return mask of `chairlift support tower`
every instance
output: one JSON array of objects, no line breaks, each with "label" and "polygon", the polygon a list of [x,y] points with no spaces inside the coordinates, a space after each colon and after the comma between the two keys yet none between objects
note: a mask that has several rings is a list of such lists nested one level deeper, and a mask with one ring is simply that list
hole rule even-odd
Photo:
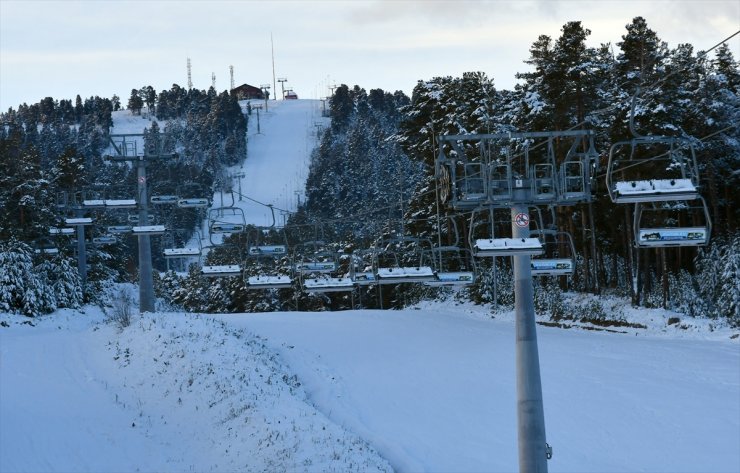
[{"label": "chairlift support tower", "polygon": [[[524,473],[548,471],[547,461],[553,452],[546,442],[543,401],[533,297],[531,255],[541,253],[543,248],[530,245],[529,208],[540,205],[562,206],[591,201],[591,171],[596,167],[598,155],[595,151],[593,131],[573,130],[568,131],[485,134],[445,135],[438,137],[439,152],[436,164],[436,176],[441,188],[440,194],[442,202],[447,202],[456,210],[468,211],[482,209],[492,214],[494,209],[510,208],[512,234],[509,243],[491,238],[489,246],[482,240],[475,244],[483,249],[482,255],[491,256],[510,255],[513,259],[515,290],[517,402],[519,469]],[[545,139],[545,159],[530,162],[528,143]],[[516,159],[510,152],[494,158],[491,149],[499,149],[504,142],[508,151],[513,143],[524,145],[523,154]],[[559,163],[555,156],[555,140],[562,142],[573,141],[564,160]],[[467,160],[466,153],[480,151],[480,160]]]},{"label": "chairlift support tower", "polygon": [[[110,136],[109,140],[114,154],[104,156],[105,159],[120,162],[131,162],[135,164],[137,171],[138,221],[144,225],[149,222],[148,210],[147,183],[146,168],[149,162],[165,159],[172,159],[177,157],[177,153],[163,153],[162,144],[166,139],[160,139],[159,146],[145,146],[142,154],[137,151],[137,139],[143,138],[144,134],[119,134]],[[164,227],[137,227],[144,230],[137,233],[138,243],[140,313],[155,311],[154,299],[152,260],[150,235],[164,232]]]}]

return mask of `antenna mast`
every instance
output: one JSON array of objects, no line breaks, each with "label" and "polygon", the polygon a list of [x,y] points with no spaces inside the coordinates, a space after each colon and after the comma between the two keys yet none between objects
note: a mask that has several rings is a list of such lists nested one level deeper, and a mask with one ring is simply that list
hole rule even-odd
[{"label": "antenna mast", "polygon": [[212,87],[215,91],[216,85],[216,77],[214,72],[212,72],[212,78],[211,76],[212,82]]},{"label": "antenna mast", "polygon": [[[271,47],[272,63],[273,83],[273,90],[276,90],[275,69],[274,54],[274,49],[273,36],[271,31]],[[276,97],[274,97],[274,100],[276,100]]]},{"label": "antenna mast", "polygon": [[192,89],[191,67],[191,63],[190,58],[187,58],[187,80],[188,90]]},{"label": "antenna mast", "polygon": [[230,72],[230,90],[232,90],[235,88],[234,79],[234,69],[233,65],[231,65],[229,66]]}]

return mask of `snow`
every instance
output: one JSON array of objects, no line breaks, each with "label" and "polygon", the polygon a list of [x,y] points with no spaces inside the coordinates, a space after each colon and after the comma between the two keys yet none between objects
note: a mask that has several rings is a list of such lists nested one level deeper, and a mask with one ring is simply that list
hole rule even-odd
[{"label": "snow", "polygon": [[65,220],[65,224],[68,225],[91,225],[93,221],[92,218],[68,218],[66,219]]},{"label": "snow", "polygon": [[[263,109],[259,110],[260,134],[257,133],[257,110],[253,110],[249,118],[248,141],[248,156],[242,166],[229,169],[232,175],[243,172],[245,176],[241,182],[242,194],[259,202],[247,199],[237,200],[234,205],[243,209],[247,223],[259,226],[269,226],[273,223],[271,210],[265,205],[273,205],[275,209],[276,225],[282,224],[280,211],[294,212],[297,208],[297,198],[302,200],[311,152],[317,142],[316,131],[318,126],[328,127],[329,119],[321,115],[321,100],[298,99],[290,100],[269,101],[267,112]],[[233,184],[235,190],[239,190],[239,179],[235,178]],[[264,101],[252,100],[253,105],[264,105]],[[220,193],[215,193],[214,204],[220,201]],[[246,108],[247,101],[241,101],[242,106]]]},{"label": "snow", "polygon": [[128,233],[133,231],[133,227],[132,226],[120,225],[117,225],[113,226],[108,226],[107,228],[107,232],[112,233]]},{"label": "snow", "polygon": [[205,265],[201,267],[201,274],[206,277],[211,276],[239,276],[241,273],[241,265]]},{"label": "snow", "polygon": [[328,290],[352,290],[353,286],[352,279],[347,278],[320,277],[322,278],[310,278],[303,281],[304,290],[311,292],[328,292]]},{"label": "snow", "polygon": [[198,256],[201,254],[201,250],[198,248],[189,248],[167,248],[163,249],[164,256],[167,257]]},{"label": "snow", "polygon": [[49,230],[49,234],[54,235],[69,235],[74,233],[76,229],[72,228],[60,228],[50,227]]},{"label": "snow", "polygon": [[476,256],[501,256],[517,254],[541,254],[543,250],[542,244],[538,238],[495,238],[493,239],[479,239],[475,241],[474,250]]},{"label": "snow", "polygon": [[[121,330],[93,306],[81,313],[65,310],[36,319],[0,313],[0,471],[384,471],[512,471],[517,469],[515,369],[513,313],[502,313],[491,319],[489,307],[450,303],[428,303],[400,311],[290,312],[218,315],[169,313],[135,315],[131,326]],[[623,309],[629,321],[642,321],[647,329],[625,328],[624,334],[538,326],[548,444],[555,449],[549,467],[551,472],[634,471],[710,472],[740,471],[740,346],[738,332],[714,322],[682,318],[682,323],[667,325],[668,311]]]},{"label": "snow", "polygon": [[[34,319],[0,312],[0,471],[118,472],[123,471],[333,471],[342,472],[403,471],[464,472],[517,470],[514,314],[510,312],[492,312],[490,307],[455,302],[454,296],[446,302],[427,302],[405,310],[208,315],[159,312],[133,316],[132,325],[123,328],[97,307],[87,305],[83,312],[64,310]],[[605,328],[576,322],[538,328],[548,444],[555,448],[550,472],[636,471],[693,472],[740,471],[740,332],[713,320],[692,319],[664,310],[632,309],[626,300],[601,298],[607,310],[634,325]],[[256,134],[256,110],[250,118],[248,160],[234,172],[244,171],[243,199],[233,203],[244,211],[247,224],[271,225],[271,210],[249,198],[286,210],[295,209],[294,193],[301,195],[310,150],[315,142],[314,124],[328,123],[319,114],[320,101],[295,100],[270,102],[268,112],[260,111],[260,134]],[[146,119],[117,114],[115,133],[141,133]],[[289,276],[248,277],[249,287],[262,288],[290,284]],[[212,276],[242,273],[239,265],[204,266]],[[478,239],[479,248],[522,248],[540,241],[504,244]]]},{"label": "snow", "polygon": [[132,208],[137,206],[136,200],[132,199],[106,199],[104,202],[105,206],[109,207],[126,208]]},{"label": "snow", "polygon": [[262,275],[260,276],[254,276],[248,277],[247,282],[248,287],[255,288],[269,288],[290,287],[292,280],[289,276],[283,275]]},{"label": "snow", "polygon": [[166,229],[164,225],[150,225],[146,226],[133,226],[132,231],[134,235],[141,234],[150,234],[148,235],[156,234],[160,234],[165,233]]},{"label": "snow", "polygon": [[615,190],[621,195],[631,195],[648,194],[669,192],[696,193],[696,188],[690,179],[657,179],[653,180],[646,180],[619,182],[615,182]]},{"label": "snow", "polygon": [[318,272],[321,273],[330,273],[336,271],[336,262],[303,262],[295,264],[295,269],[297,272],[306,273]]},{"label": "snow", "polygon": [[382,280],[395,280],[409,281],[434,280],[434,272],[431,267],[423,267],[406,267],[378,268],[377,273],[377,280],[382,283]]}]

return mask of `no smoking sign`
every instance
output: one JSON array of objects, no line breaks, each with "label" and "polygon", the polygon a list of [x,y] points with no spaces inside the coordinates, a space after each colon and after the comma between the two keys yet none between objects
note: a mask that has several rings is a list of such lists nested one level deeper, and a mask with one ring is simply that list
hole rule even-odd
[{"label": "no smoking sign", "polygon": [[529,224],[530,218],[528,214],[526,213],[517,213],[514,219],[515,224],[519,227],[523,228],[528,226]]}]

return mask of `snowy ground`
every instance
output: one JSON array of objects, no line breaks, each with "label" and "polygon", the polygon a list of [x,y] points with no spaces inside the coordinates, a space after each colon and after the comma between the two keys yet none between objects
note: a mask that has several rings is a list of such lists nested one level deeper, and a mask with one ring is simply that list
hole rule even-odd
[{"label": "snowy ground", "polygon": [[[216,315],[146,314],[122,331],[106,322],[99,308],[89,308],[82,314],[66,310],[37,320],[0,313],[0,471],[381,471],[385,470],[441,472],[510,471],[517,470],[514,365],[514,329],[510,313],[492,320],[486,307],[431,303],[407,310]],[[538,327],[548,442],[555,448],[549,471],[740,472],[740,340],[736,331],[714,324],[668,325],[665,311],[629,311],[629,320],[646,322],[649,328],[617,333]]]}]

